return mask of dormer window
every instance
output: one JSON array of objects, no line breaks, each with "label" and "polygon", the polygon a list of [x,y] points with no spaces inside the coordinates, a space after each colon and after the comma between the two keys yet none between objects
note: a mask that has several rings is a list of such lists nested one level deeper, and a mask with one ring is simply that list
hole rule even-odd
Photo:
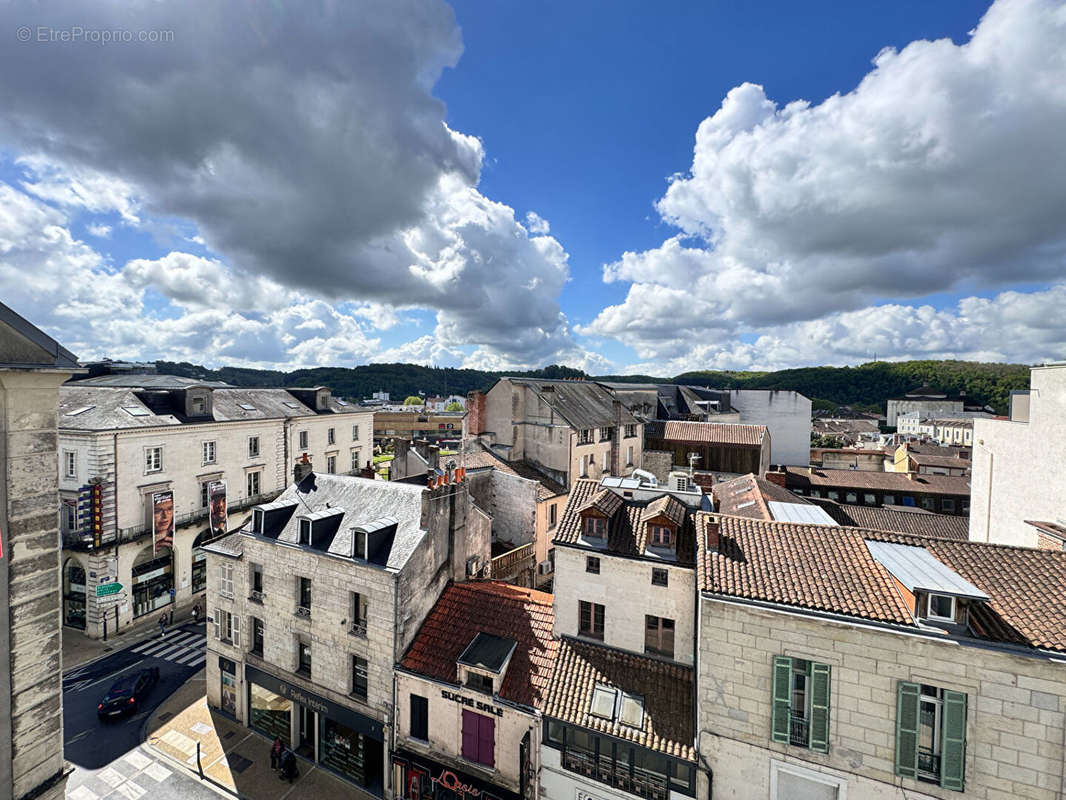
[{"label": "dormer window", "polygon": [[650,546],[655,547],[671,549],[675,548],[675,533],[673,528],[665,525],[654,525],[649,525],[649,542]]},{"label": "dormer window", "polygon": [[264,519],[265,515],[263,510],[257,508],[253,510],[253,531],[258,534],[262,534],[264,530]]},{"label": "dormer window", "polygon": [[305,519],[301,519],[299,522],[299,540],[300,544],[309,546],[311,543],[311,539],[312,521]]},{"label": "dormer window", "polygon": [[353,530],[353,552],[352,557],[358,559],[367,560],[367,535],[365,531],[357,530]]},{"label": "dormer window", "polygon": [[955,610],[956,598],[952,596],[939,594],[930,593],[928,596],[928,619],[946,622],[955,622],[956,617]]},{"label": "dormer window", "polygon": [[494,692],[493,680],[488,676],[468,670],[466,678],[466,686],[471,689],[492,695]]},{"label": "dormer window", "polygon": [[194,396],[191,401],[192,411],[194,415],[204,415],[206,408],[206,399],[202,396]]},{"label": "dormer window", "polygon": [[600,539],[605,538],[606,532],[606,521],[603,517],[590,516],[585,518],[584,523],[584,535],[589,538],[593,538]]}]

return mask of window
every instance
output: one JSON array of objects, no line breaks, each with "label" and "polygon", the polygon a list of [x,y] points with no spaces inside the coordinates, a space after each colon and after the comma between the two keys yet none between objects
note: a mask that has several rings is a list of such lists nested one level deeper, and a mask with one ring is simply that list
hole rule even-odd
[{"label": "window", "polygon": [[590,429],[579,431],[578,440],[578,444],[581,445],[588,444],[592,443],[593,439],[593,431]]},{"label": "window", "polygon": [[222,595],[233,598],[233,565],[229,563],[223,563],[219,565],[220,577],[220,583],[219,590]]},{"label": "window", "polygon": [[944,788],[964,791],[965,737],[967,710],[967,697],[965,693],[943,689],[932,686],[900,681],[898,685],[897,702],[895,771],[897,775],[937,784]]},{"label": "window", "polygon": [[634,449],[632,445],[628,445],[626,453],[626,466],[632,466],[634,463],[633,459]]},{"label": "window", "polygon": [[670,527],[659,525],[649,525],[649,529],[650,545],[654,547],[670,548],[674,548],[674,530]]},{"label": "window", "polygon": [[964,514],[969,514],[970,508],[970,503],[968,499],[963,499],[961,502],[961,512]]},{"label": "window", "polygon": [[194,396],[191,402],[193,414],[198,415],[204,414],[206,409],[206,399],[202,396]]},{"label": "window", "polygon": [[298,640],[297,645],[298,655],[297,672],[310,678],[311,675],[311,643]]},{"label": "window", "polygon": [[847,492],[845,498],[845,503],[856,503],[858,498],[856,493],[852,492]]},{"label": "window", "polygon": [[72,451],[64,451],[65,478],[77,478],[77,471],[76,452]]},{"label": "window", "polygon": [[216,441],[208,441],[202,443],[202,464],[212,464],[216,462]]},{"label": "window", "polygon": [[410,698],[410,737],[421,740],[428,743],[428,698],[411,693]]},{"label": "window", "polygon": [[359,449],[353,449],[351,452],[351,466],[350,468],[352,472],[357,472],[360,468],[361,458]]},{"label": "window", "polygon": [[162,470],[162,447],[150,447],[145,449],[145,458],[146,462],[145,471],[148,473],[157,472]]},{"label": "window", "polygon": [[462,736],[462,758],[468,761],[490,767],[494,767],[494,755],[495,743],[494,739],[495,725],[495,719],[463,709]]},{"label": "window", "polygon": [[936,505],[935,498],[926,496],[920,498],[920,504],[922,508],[931,511],[935,511]]},{"label": "window", "polygon": [[327,429],[327,445],[331,445],[335,444],[335,428],[331,427]]},{"label": "window", "polygon": [[251,599],[262,602],[263,588],[263,577],[262,566],[253,562],[250,566],[250,575]]},{"label": "window", "polygon": [[609,452],[605,451],[602,454],[602,459],[601,461],[602,465],[601,469],[603,473],[607,473],[609,470],[609,466],[608,462],[609,458]]},{"label": "window", "polygon": [[336,467],[337,457],[334,455],[328,455],[327,458],[327,474],[336,474]]},{"label": "window", "polygon": [[258,496],[261,492],[261,471],[255,471],[247,473],[247,497],[253,497]]},{"label": "window", "polygon": [[557,504],[553,504],[549,505],[548,511],[549,515],[549,529],[553,529],[557,524]]},{"label": "window", "polygon": [[589,456],[585,455],[581,459],[580,477],[588,477],[588,472]]},{"label": "window", "polygon": [[839,501],[839,496],[840,498],[839,492],[830,490],[826,493],[829,500]]},{"label": "window", "polygon": [[955,598],[952,596],[930,593],[928,596],[928,617],[931,619],[950,622],[954,622],[956,617],[955,612]]},{"label": "window", "polygon": [[356,442],[359,438],[359,426],[360,425],[356,424],[352,426],[352,440]]},{"label": "window", "polygon": [[596,684],[590,706],[590,714],[594,716],[613,721],[617,699],[617,689],[600,684]]},{"label": "window", "polygon": [[207,508],[209,500],[208,495],[208,489],[209,481],[201,481],[200,486],[200,508]]},{"label": "window", "polygon": [[311,604],[311,579],[304,577],[298,577],[298,614],[305,616],[310,616]]},{"label": "window", "polygon": [[610,441],[613,437],[613,427],[601,427],[599,431],[599,441]]},{"label": "window", "polygon": [[942,498],[941,503],[941,508],[944,513],[955,513],[955,504],[954,499]]},{"label": "window", "polygon": [[367,619],[368,605],[366,597],[356,592],[350,592],[350,603],[351,623],[350,632],[354,635],[364,637],[367,635]]},{"label": "window", "polygon": [[219,640],[237,647],[240,647],[240,617],[222,609],[216,607],[214,619],[214,628],[215,638]]},{"label": "window", "polygon": [[668,570],[664,568],[652,568],[652,572],[651,581],[652,585],[661,586],[668,586]]},{"label": "window", "polygon": [[863,502],[868,505],[876,505],[876,496],[871,493],[865,493],[863,496]]},{"label": "window", "polygon": [[352,687],[351,694],[355,697],[360,699],[366,702],[368,695],[368,663],[366,659],[358,656],[352,655]]},{"label": "window", "polygon": [[262,509],[253,509],[253,530],[255,533],[262,534],[264,530],[265,513]]},{"label": "window", "polygon": [[312,524],[311,520],[305,519],[300,519],[298,523],[299,533],[299,543],[302,545],[310,546],[311,542]]},{"label": "window", "polygon": [[818,800],[843,800],[846,792],[847,780],[793,764],[771,759],[770,765],[770,800],[793,800],[793,798],[818,798]]},{"label": "window", "polygon": [[674,633],[675,625],[674,620],[646,615],[645,636],[645,653],[673,658],[674,652]]},{"label": "window", "polygon": [[76,503],[63,501],[63,509],[64,515],[63,520],[65,532],[74,532],[77,528],[77,508]]},{"label": "window", "polygon": [[604,637],[604,626],[605,610],[603,605],[579,600],[579,635],[603,641]]},{"label": "window", "polygon": [[251,617],[252,634],[251,653],[261,656],[263,655],[264,635],[264,625],[262,620],[255,617]]},{"label": "window", "polygon": [[606,531],[606,520],[601,517],[590,516],[585,518],[584,533],[585,537],[601,539],[605,537]]},{"label": "window", "polygon": [[883,505],[896,505],[896,499],[894,495],[890,494],[885,494],[883,497]]},{"label": "window", "polygon": [[599,574],[600,572],[600,559],[597,557],[588,556],[586,559],[586,573]]},{"label": "window", "polygon": [[299,441],[299,448],[302,450],[308,450],[308,431],[300,431],[298,435]]},{"label": "window", "polygon": [[260,456],[260,440],[258,436],[254,436],[248,438],[248,457],[253,458]]},{"label": "window", "polygon": [[771,737],[773,741],[811,749],[823,753],[828,752],[829,707],[830,687],[830,666],[800,659],[777,655],[773,660],[772,723]]},{"label": "window", "polygon": [[467,671],[465,684],[468,688],[491,695],[494,693],[493,679],[488,676],[470,671]]},{"label": "window", "polygon": [[635,437],[636,433],[636,428],[635,424],[626,424],[624,427],[624,434],[625,438],[630,438]]}]

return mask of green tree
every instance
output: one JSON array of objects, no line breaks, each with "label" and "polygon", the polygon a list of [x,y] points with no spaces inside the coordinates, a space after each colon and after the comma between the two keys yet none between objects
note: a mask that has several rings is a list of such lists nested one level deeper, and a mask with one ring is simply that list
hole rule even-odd
[{"label": "green tree", "polygon": [[404,401],[404,406],[420,406],[424,404],[423,400],[417,396],[411,395],[406,397]]},{"label": "green tree", "polygon": [[445,406],[445,412],[459,412],[463,411],[463,407],[460,403],[456,401],[452,401]]}]

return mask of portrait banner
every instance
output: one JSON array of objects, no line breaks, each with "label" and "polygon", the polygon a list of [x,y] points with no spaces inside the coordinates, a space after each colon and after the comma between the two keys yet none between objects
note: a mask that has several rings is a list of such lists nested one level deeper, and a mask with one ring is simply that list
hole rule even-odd
[{"label": "portrait banner", "polygon": [[152,494],[153,512],[153,552],[157,553],[162,549],[172,548],[175,526],[173,491],[165,491]]},{"label": "portrait banner", "polygon": [[211,539],[225,535],[227,531],[227,489],[225,481],[213,481],[208,484],[209,518]]}]

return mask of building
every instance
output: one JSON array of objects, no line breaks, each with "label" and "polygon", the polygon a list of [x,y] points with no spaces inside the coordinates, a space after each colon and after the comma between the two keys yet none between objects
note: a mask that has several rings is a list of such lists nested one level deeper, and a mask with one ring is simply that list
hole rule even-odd
[{"label": "building", "polygon": [[878,420],[864,417],[847,418],[817,418],[812,421],[811,430],[812,437],[828,437],[834,439],[842,446],[850,446],[865,442],[875,441],[879,437],[880,428]]},{"label": "building", "polygon": [[559,643],[552,636],[552,595],[497,582],[474,582],[447,586],[395,670],[396,722],[392,760],[394,796],[421,800],[452,800],[469,795],[487,800],[531,800],[538,797],[543,709]]},{"label": "building", "polygon": [[961,414],[964,410],[964,397],[950,395],[946,392],[930,387],[928,383],[911,390],[901,397],[893,398],[887,401],[886,423],[888,427],[897,427],[897,417],[901,414],[916,411],[925,416],[946,416],[956,413]]},{"label": "building", "polygon": [[[453,394],[446,396],[437,396],[426,398],[425,403],[425,411],[441,412],[453,410],[456,405],[461,411],[465,411],[466,403],[466,398],[460,395]],[[452,409],[447,408],[452,405]]]},{"label": "building", "polygon": [[675,476],[675,488],[653,487],[634,479],[581,480],[574,485],[555,540],[556,572],[554,587],[555,631],[562,641],[544,712],[545,730],[541,758],[541,792],[546,799],[565,800],[575,797],[639,797],[662,800],[674,795],[697,796],[693,719],[693,686],[696,636],[694,610],[694,518],[698,509],[711,506],[700,491],[677,485],[682,476]]},{"label": "building", "polygon": [[970,477],[926,474],[826,469],[784,467],[766,472],[766,478],[797,494],[815,498],[823,497],[843,503],[871,506],[896,505],[916,507],[940,513],[967,516],[970,511]]},{"label": "building", "polygon": [[346,476],[315,473],[303,462],[296,465],[296,482],[272,502],[254,507],[251,523],[239,531],[207,545],[208,593],[207,697],[209,705],[265,736],[264,751],[275,736],[296,752],[376,796],[390,796],[389,744],[393,722],[393,665],[401,659],[447,583],[480,575],[489,556],[489,519],[471,503],[465,485],[447,474],[431,488]]},{"label": "building", "polygon": [[431,412],[422,410],[421,407],[408,407],[414,410],[379,410],[374,412],[374,437],[376,442],[381,443],[390,438],[423,439],[435,442],[443,440],[458,440],[462,437],[463,423],[463,412]]},{"label": "building", "polygon": [[0,302],[0,646],[8,666],[0,671],[0,798],[58,800],[64,797],[69,769],[63,758],[62,661],[59,581],[60,555],[57,514],[58,488],[54,466],[57,458],[57,413],[60,385],[79,370],[76,357],[40,330]]},{"label": "building", "polygon": [[[645,449],[648,466],[657,465],[652,471],[660,481],[665,482],[669,473],[677,467],[696,468],[702,471],[724,472],[738,474],[763,473],[770,467],[772,446],[770,433],[765,426],[757,425],[704,422],[668,421],[647,423],[645,427]],[[660,461],[652,457],[651,453],[668,455]]]},{"label": "building", "polygon": [[922,474],[961,476],[970,475],[971,463],[970,456],[971,450],[967,447],[936,447],[903,442],[893,451],[889,470],[896,472],[911,472]]},{"label": "building", "polygon": [[606,389],[598,384],[581,380],[558,380],[514,378],[505,377],[498,380],[487,393],[470,392],[464,426],[464,450],[488,449],[507,462],[525,461],[556,482],[568,487],[581,478],[599,478],[603,476],[627,476],[642,465],[643,441],[642,423]]},{"label": "building", "polygon": [[1062,661],[1066,646],[1066,554],[840,527],[835,528],[704,514],[698,516],[699,637],[697,725],[699,754],[713,773],[712,797],[788,800],[807,797],[872,800],[971,797],[985,800],[1019,798],[1061,798],[1066,682]]},{"label": "building", "polygon": [[810,465],[833,469],[853,469],[863,471],[881,472],[885,470],[886,452],[880,449],[864,448],[815,448],[811,447]]},{"label": "building", "polygon": [[[63,574],[64,624],[97,639],[175,607],[203,601],[206,584],[204,544],[243,523],[254,505],[274,498],[287,484],[287,463],[304,452],[321,472],[356,472],[371,456],[372,414],[332,396],[329,389],[269,389],[237,388],[169,376],[132,374],[102,376],[65,385],[60,390],[58,465],[64,554]],[[92,530],[92,503],[98,503],[97,530]]]},{"label": "building", "polygon": [[832,500],[812,498],[811,502],[821,507],[838,525],[913,534],[927,537],[952,539],[961,541],[968,540],[969,518],[961,516],[929,512],[921,508],[904,506],[888,506],[874,507],[840,503]]},{"label": "building", "polygon": [[[973,424],[974,416],[964,416],[924,415],[916,411],[898,415],[898,433],[936,441],[939,445],[972,447]],[[982,415],[987,418],[992,415]]]},{"label": "building", "polygon": [[801,497],[774,483],[753,474],[749,474],[714,484],[710,490],[717,513],[759,519],[798,522],[814,525],[834,526],[840,524],[818,504]]},{"label": "building", "polygon": [[1029,546],[1061,547],[1061,539],[1054,535],[1056,527],[1066,525],[1066,407],[1066,364],[1053,364],[1032,368],[1029,394],[1013,394],[1010,419],[978,419],[974,421],[974,436],[972,484],[973,509],[971,513],[970,540]]}]

